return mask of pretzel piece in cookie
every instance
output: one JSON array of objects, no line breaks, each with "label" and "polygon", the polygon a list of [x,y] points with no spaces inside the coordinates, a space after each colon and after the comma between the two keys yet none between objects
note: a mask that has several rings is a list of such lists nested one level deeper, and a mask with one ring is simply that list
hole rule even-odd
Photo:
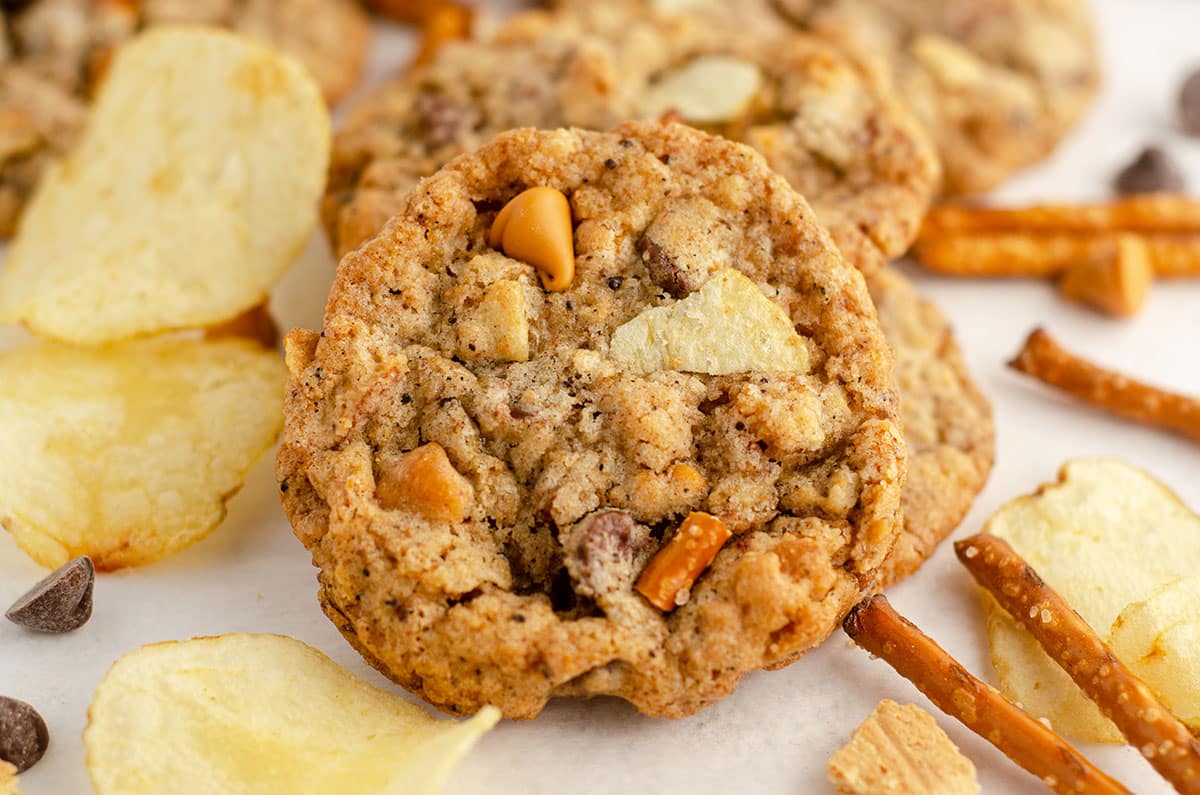
[{"label": "pretzel piece in cookie", "polygon": [[1133,672],[1113,654],[1110,648],[1078,614],[1003,539],[984,533],[954,543],[958,558],[977,581],[1015,620],[1020,621],[1053,660],[1060,665],[1161,775],[1184,795],[1200,795],[1200,742],[1189,731]]},{"label": "pretzel piece in cookie", "polygon": [[1062,795],[1076,795],[1083,792],[1106,795],[1129,792],[1121,784],[1100,771],[1046,725],[1036,720],[994,688],[973,676],[933,640],[895,611],[883,595],[875,595],[853,608],[843,623],[843,630],[863,649],[881,658],[912,683],[940,708],[996,747],[1021,767],[1041,779],[1048,788]]},{"label": "pretzel piece in cookie", "polygon": [[1099,367],[1066,351],[1045,330],[1037,329],[1027,339],[1022,349],[1008,366],[1059,389],[1082,401],[1114,414],[1146,425],[1165,429],[1200,442],[1200,400],[1164,390]]}]

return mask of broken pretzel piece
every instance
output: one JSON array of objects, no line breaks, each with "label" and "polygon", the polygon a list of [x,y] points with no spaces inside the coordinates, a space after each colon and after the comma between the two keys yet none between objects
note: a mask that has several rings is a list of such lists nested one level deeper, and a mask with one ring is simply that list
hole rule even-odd
[{"label": "broken pretzel piece", "polygon": [[380,456],[375,496],[384,509],[412,511],[434,522],[461,522],[469,515],[474,501],[474,492],[470,483],[454,468],[443,447],[434,441],[397,456]]},{"label": "broken pretzel piece", "polygon": [[692,586],[701,573],[707,569],[724,543],[731,537],[732,533],[720,519],[706,513],[692,512],[684,521],[670,541],[655,554],[643,571],[634,588],[662,611],[669,612],[686,603]]},{"label": "broken pretzel piece", "polygon": [[1062,667],[1128,740],[1177,791],[1186,795],[1200,795],[1200,742],[1126,665],[1118,659],[1096,633],[1003,539],[984,533],[955,543],[955,553],[974,578],[1015,620],[1020,622],[1055,662]]},{"label": "broken pretzel piece", "polygon": [[1059,389],[1085,402],[1114,414],[1146,425],[1163,429],[1200,441],[1200,400],[1179,394],[1166,391],[1099,367],[1066,351],[1042,329],[1037,329],[1030,335],[1021,351],[1008,365],[1014,369]]},{"label": "broken pretzel piece", "polygon": [[1155,274],[1148,249],[1143,239],[1133,235],[1121,235],[1111,249],[1097,257],[1081,261],[1069,268],[1059,283],[1059,291],[1064,297],[1117,317],[1127,317],[1136,314],[1144,304]]},{"label": "broken pretzel piece", "polygon": [[1075,795],[1086,792],[1095,795],[1128,795],[1128,790],[1093,765],[1068,743],[1044,724],[1032,717],[994,688],[973,676],[933,640],[893,610],[883,594],[865,600],[853,608],[843,623],[843,629],[861,648],[885,661],[920,690],[937,706],[993,745],[1021,767],[1041,779],[1046,786],[1061,795]]}]

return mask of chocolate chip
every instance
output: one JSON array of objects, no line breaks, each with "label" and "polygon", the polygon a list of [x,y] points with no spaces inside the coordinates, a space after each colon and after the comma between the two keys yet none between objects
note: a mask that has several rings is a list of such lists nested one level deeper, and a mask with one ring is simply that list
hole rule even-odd
[{"label": "chocolate chip", "polygon": [[1184,132],[1190,135],[1200,137],[1200,69],[1188,76],[1181,88],[1178,105],[1180,126]]},{"label": "chocolate chip", "polygon": [[689,273],[668,253],[666,249],[648,236],[644,235],[638,242],[637,246],[651,279],[668,294],[675,298],[683,298],[695,290],[697,286]]},{"label": "chocolate chip", "polygon": [[95,572],[90,558],[83,556],[70,561],[44,578],[17,600],[6,613],[6,617],[13,622],[34,630],[51,633],[64,633],[77,629],[89,620],[92,613]]},{"label": "chocolate chip", "polygon": [[1184,190],[1184,180],[1182,174],[1168,153],[1158,146],[1147,146],[1136,159],[1118,173],[1113,180],[1114,190],[1120,195],[1131,194],[1165,192],[1180,192]]},{"label": "chocolate chip", "polygon": [[631,514],[622,510],[603,509],[590,515],[560,534],[566,565],[577,593],[589,597],[597,597],[628,589],[640,568],[638,562],[650,545],[649,530],[636,522]]},{"label": "chocolate chip", "polygon": [[0,695],[0,759],[14,765],[19,773],[24,772],[40,760],[49,745],[49,736],[47,726],[42,718],[33,707],[24,702],[6,697]]}]

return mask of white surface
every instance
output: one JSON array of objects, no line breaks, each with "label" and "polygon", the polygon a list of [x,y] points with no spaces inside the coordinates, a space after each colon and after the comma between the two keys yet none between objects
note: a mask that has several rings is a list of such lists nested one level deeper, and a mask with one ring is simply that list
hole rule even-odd
[{"label": "white surface", "polygon": [[[676,722],[643,718],[620,701],[555,702],[534,722],[501,724],[470,756],[447,791],[455,795],[522,793],[825,793],[824,762],[882,697],[923,704],[978,766],[985,793],[1038,792],[1038,783],[927,702],[889,668],[835,636],[823,647],[783,672],[751,674],[733,696],[692,718]],[[229,519],[209,539],[159,564],[99,578],[94,619],[82,629],[66,636],[40,636],[0,621],[0,693],[33,702],[51,726],[52,746],[41,763],[21,778],[27,795],[89,793],[80,738],[93,688],[115,657],[144,643],[235,631],[281,632],[305,640],[378,685],[391,686],[363,664],[316,607],[314,570],[278,508],[269,459],[262,461],[230,507]],[[1111,321],[1064,304],[1045,283],[955,282],[919,275],[919,283],[953,318],[974,374],[996,406],[999,459],[990,483],[957,535],[973,533],[1000,503],[1054,477],[1058,465],[1069,457],[1098,454],[1121,456],[1148,469],[1200,509],[1200,447],[1078,408],[1006,371],[1004,364],[1033,326],[1046,325],[1067,345],[1098,360],[1179,390],[1200,394],[1200,282],[1158,285],[1146,311],[1130,322]],[[1200,189],[1200,144],[1171,133],[1177,84],[1188,68],[1200,66],[1200,4],[1190,0],[1109,0],[1095,3],[1107,65],[1107,88],[1085,123],[1050,163],[1015,180],[998,195],[1007,202],[1105,196],[1108,176],[1150,138],[1164,140],[1187,165],[1193,190]],[[893,590],[893,602],[976,673],[990,679],[977,595],[946,545],[915,578]],[[324,243],[317,239],[276,293],[274,305],[284,325],[317,327],[333,266]],[[1136,753],[1122,747],[1086,747],[1094,761],[1140,794],[1170,791]],[[7,604],[44,573],[0,533],[0,607]],[[377,68],[401,62],[409,38],[393,30],[377,41]],[[17,332],[0,331],[0,344],[18,339]]]}]

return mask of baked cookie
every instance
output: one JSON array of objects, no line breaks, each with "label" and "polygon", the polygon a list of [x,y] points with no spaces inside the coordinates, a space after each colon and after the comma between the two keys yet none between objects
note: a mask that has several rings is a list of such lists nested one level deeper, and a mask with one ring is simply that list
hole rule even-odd
[{"label": "baked cookie", "polygon": [[876,305],[880,325],[895,354],[895,377],[901,404],[903,428],[908,449],[908,475],[902,498],[904,525],[896,545],[883,570],[881,584],[886,587],[912,574],[959,524],[989,476],[994,457],[995,431],[989,402],[971,379],[948,322],[934,303],[921,298],[908,278],[890,267],[868,278],[868,287]]},{"label": "baked cookie", "polygon": [[308,67],[330,103],[336,101],[356,83],[363,69],[368,44],[369,22],[365,12],[352,0],[29,0],[0,4],[0,236],[11,236],[22,208],[37,185],[45,168],[73,145],[86,115],[87,101],[114,48],[148,26],[176,22],[221,26],[264,39],[298,58]]},{"label": "baked cookie", "polygon": [[336,137],[328,224],[340,252],[353,249],[382,225],[417,178],[426,175],[450,157],[478,145],[491,134],[513,127],[584,126],[602,130],[625,118],[657,119],[667,112],[708,131],[752,145],[803,194],[847,258],[868,272],[904,252],[912,241],[939,180],[936,154],[917,124],[884,86],[833,46],[817,38],[782,29],[716,37],[706,28],[647,13],[634,19],[612,14],[604,4],[592,4],[587,12],[566,16],[530,12],[514,19],[491,40],[446,47],[430,66],[405,74],[370,100]]},{"label": "baked cookie", "polygon": [[[989,190],[1020,169],[1046,157],[1083,114],[1101,79],[1089,12],[1084,0],[769,0],[619,0],[602,4],[581,0],[558,0],[556,4],[569,14],[600,15],[609,19],[638,19],[651,12],[709,29],[715,37],[726,37],[729,29],[769,30],[781,23],[816,34],[840,45],[893,84],[935,142],[942,160],[945,193],[965,193]],[[619,36],[620,22],[609,26]]]},{"label": "baked cookie", "polygon": [[[321,333],[298,330],[288,337],[289,386],[285,437],[276,466],[284,508],[319,570],[321,605],[347,638],[379,670],[441,709],[464,714],[494,703],[510,718],[531,718],[554,696],[616,695],[649,715],[687,716],[729,693],[746,672],[792,661],[825,639],[849,607],[872,588],[896,538],[905,455],[888,351],[861,276],[842,258],[803,200],[751,150],[680,124],[628,123],[611,132],[521,130],[507,133],[420,183],[381,234],[340,262]],[[723,525],[733,535],[692,583],[682,579],[663,610],[647,598],[647,561],[662,562],[665,549],[690,555],[680,521]],[[575,271],[538,270],[488,244],[533,258],[570,244],[572,223]],[[555,245],[528,246],[535,229]]]}]

